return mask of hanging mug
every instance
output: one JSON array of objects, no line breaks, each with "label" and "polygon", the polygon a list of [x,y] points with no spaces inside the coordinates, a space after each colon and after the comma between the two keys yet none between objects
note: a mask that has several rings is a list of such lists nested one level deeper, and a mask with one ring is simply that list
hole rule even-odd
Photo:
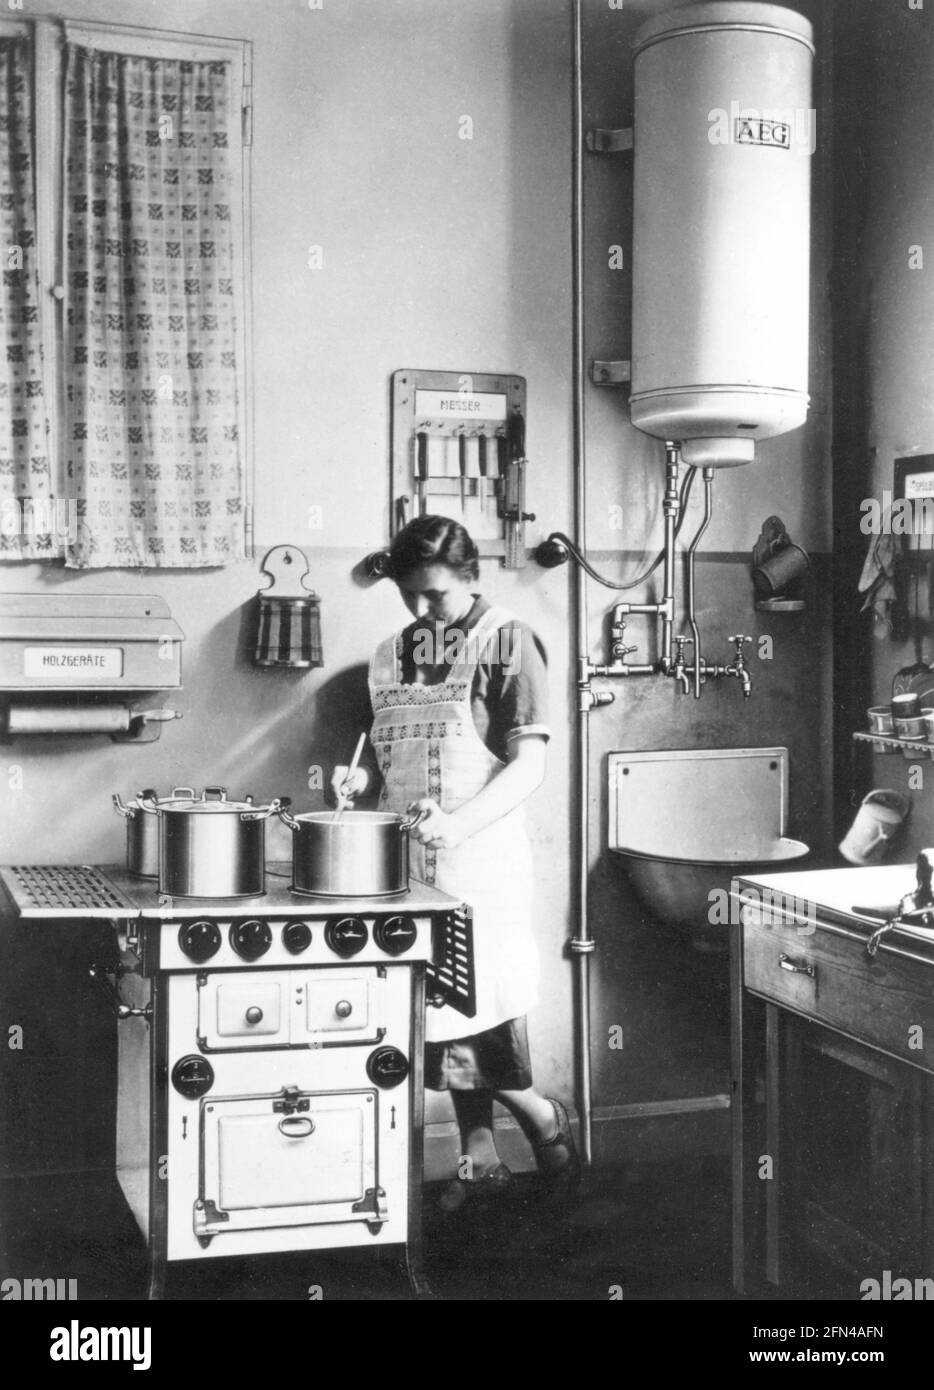
[{"label": "hanging mug", "polygon": [[908,813],[909,803],[906,797],[892,789],[876,789],[866,795],[850,829],[839,845],[839,851],[850,863],[863,866],[878,863],[884,855],[889,843],[895,836]]}]

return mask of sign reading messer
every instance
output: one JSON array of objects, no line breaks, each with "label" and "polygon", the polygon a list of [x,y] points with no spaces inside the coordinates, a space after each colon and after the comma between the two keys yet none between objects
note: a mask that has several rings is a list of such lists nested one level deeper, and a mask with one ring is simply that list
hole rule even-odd
[{"label": "sign reading messer", "polygon": [[122,677],[124,655],[122,649],[113,647],[36,646],[25,648],[23,652],[23,673],[26,678],[62,681],[82,684],[91,679],[108,681]]},{"label": "sign reading messer", "polygon": [[415,389],[415,417],[473,419],[491,421],[505,421],[508,415],[507,396],[503,393],[472,393],[456,391],[442,391],[426,389]]}]

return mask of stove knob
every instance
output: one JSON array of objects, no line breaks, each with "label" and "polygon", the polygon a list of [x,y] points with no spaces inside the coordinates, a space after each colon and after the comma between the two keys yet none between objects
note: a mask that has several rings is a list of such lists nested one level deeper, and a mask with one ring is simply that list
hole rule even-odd
[{"label": "stove knob", "polygon": [[172,1083],[178,1092],[188,1099],[198,1099],[209,1090],[215,1080],[213,1069],[209,1061],[203,1056],[192,1054],[182,1058],[174,1065],[171,1075]]},{"label": "stove knob", "polygon": [[269,926],[266,922],[256,919],[249,919],[233,924],[230,929],[230,943],[234,950],[244,959],[251,961],[259,958],[268,951],[272,940],[272,934]]},{"label": "stove knob", "polygon": [[183,923],[179,929],[178,938],[180,948],[184,954],[197,963],[208,961],[220,948],[222,939],[220,930],[215,922],[207,920],[197,920]]},{"label": "stove knob", "polygon": [[367,944],[368,934],[366,923],[359,917],[330,918],[325,929],[325,940],[329,948],[339,956],[345,959],[352,957],[359,953]]},{"label": "stove knob", "polygon": [[288,952],[294,955],[302,953],[311,945],[312,935],[309,925],[303,921],[295,921],[287,924],[282,930],[282,942]]},{"label": "stove knob", "polygon": [[252,1025],[260,1023],[263,1018],[263,1010],[257,1006],[251,1006],[246,1011],[245,1017],[247,1022]]},{"label": "stove knob", "polygon": [[352,1004],[346,1000],[339,1000],[335,1006],[335,1013],[338,1018],[345,1019],[350,1016],[353,1010]]},{"label": "stove knob", "polygon": [[397,1047],[384,1046],[371,1053],[366,1064],[366,1069],[371,1082],[384,1089],[390,1089],[402,1083],[408,1075],[409,1071],[408,1059]]},{"label": "stove knob", "polygon": [[374,927],[374,938],[378,946],[385,952],[393,956],[399,956],[411,948],[417,940],[417,926],[412,917],[404,915],[393,915],[379,920]]}]

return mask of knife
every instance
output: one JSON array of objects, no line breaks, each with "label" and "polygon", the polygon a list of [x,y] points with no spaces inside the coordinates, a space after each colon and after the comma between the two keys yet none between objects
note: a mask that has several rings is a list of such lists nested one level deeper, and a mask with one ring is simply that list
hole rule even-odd
[{"label": "knife", "polygon": [[[496,437],[497,469],[497,475],[499,479],[504,478],[506,473],[507,459],[507,441],[505,432],[498,432]],[[501,506],[497,508],[501,512]]]},{"label": "knife", "polygon": [[428,456],[428,435],[426,431],[418,431],[416,436],[417,444],[417,489],[419,501],[419,515],[425,515],[427,510]]},{"label": "knife", "polygon": [[466,512],[466,490],[467,468],[467,441],[465,433],[462,429],[458,436],[458,452],[460,487],[460,498],[462,517]]},{"label": "knife", "polygon": [[486,481],[488,469],[487,446],[487,436],[481,432],[478,441],[478,468],[480,480],[478,487],[481,511],[485,511],[486,495]]}]

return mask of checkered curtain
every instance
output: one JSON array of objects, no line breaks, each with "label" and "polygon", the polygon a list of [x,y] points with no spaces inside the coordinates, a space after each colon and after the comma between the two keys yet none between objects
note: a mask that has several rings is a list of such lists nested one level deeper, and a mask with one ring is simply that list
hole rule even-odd
[{"label": "checkered curtain", "polygon": [[180,567],[217,566],[243,554],[243,466],[238,421],[230,152],[228,148],[229,64],[110,54],[70,42],[67,46],[65,163],[67,244],[66,285],[67,468],[78,503],[78,534],[66,561],[73,567],[139,566]]},{"label": "checkered curtain", "polygon": [[36,226],[31,124],[31,62],[28,38],[0,38],[0,266],[3,270],[0,291],[0,559],[52,558],[63,553],[62,541],[55,538],[50,504],[52,488],[39,309],[39,290],[36,261]]}]

